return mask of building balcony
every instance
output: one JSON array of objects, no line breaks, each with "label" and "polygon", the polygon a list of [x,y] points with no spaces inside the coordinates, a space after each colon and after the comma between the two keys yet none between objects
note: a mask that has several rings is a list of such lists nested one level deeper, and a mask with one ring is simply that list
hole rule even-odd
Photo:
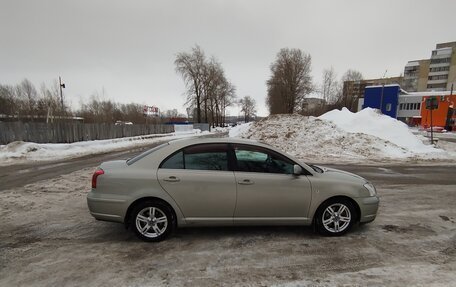
[{"label": "building balcony", "polygon": [[448,75],[449,73],[449,71],[440,71],[436,72],[430,72],[429,71],[428,76],[433,76]]},{"label": "building balcony", "polygon": [[428,86],[430,84],[446,84],[448,80],[449,79],[441,79],[437,80],[428,80],[427,82]]},{"label": "building balcony", "polygon": [[435,64],[430,64],[429,67],[430,68],[442,67],[446,67],[450,66],[450,63],[433,63]]}]

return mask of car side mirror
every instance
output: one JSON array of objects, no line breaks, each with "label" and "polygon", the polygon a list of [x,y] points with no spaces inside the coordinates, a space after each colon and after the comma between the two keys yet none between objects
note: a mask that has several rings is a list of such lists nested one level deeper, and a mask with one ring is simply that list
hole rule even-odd
[{"label": "car side mirror", "polygon": [[302,170],[303,171],[301,166],[295,164],[293,167],[293,175],[297,176],[302,174]]}]

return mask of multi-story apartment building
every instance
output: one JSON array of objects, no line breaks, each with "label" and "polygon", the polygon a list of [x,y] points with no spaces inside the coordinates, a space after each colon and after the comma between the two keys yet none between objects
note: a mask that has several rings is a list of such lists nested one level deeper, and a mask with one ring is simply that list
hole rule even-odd
[{"label": "multi-story apartment building", "polygon": [[443,91],[451,89],[452,84],[456,85],[456,42],[448,42],[446,43],[440,43],[436,45],[436,49],[432,51],[431,58],[429,59],[408,62],[404,69],[404,81],[402,87],[405,90],[409,92],[434,91]]},{"label": "multi-story apartment building", "polygon": [[427,88],[427,84],[429,71],[430,59],[422,59],[424,60],[409,61],[406,65],[404,71],[404,77],[402,85],[403,89],[410,92],[425,91]]}]

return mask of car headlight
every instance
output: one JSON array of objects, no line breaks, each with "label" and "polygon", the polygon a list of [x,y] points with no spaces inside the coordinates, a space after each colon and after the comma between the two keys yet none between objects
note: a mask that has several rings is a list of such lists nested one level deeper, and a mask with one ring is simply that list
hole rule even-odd
[{"label": "car headlight", "polygon": [[371,183],[367,183],[363,185],[368,191],[370,196],[375,196],[377,193],[375,188]]}]

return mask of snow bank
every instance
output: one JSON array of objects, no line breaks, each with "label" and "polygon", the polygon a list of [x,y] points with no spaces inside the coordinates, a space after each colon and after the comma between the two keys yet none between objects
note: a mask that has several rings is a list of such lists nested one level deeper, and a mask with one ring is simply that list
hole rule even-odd
[{"label": "snow bank", "polygon": [[405,123],[379,113],[377,109],[367,108],[355,113],[353,113],[344,107],[342,110],[331,110],[318,118],[331,121],[344,131],[351,133],[362,133],[380,138],[411,151],[415,153],[427,153],[437,151],[432,146],[426,145],[412,133],[410,129]]},{"label": "snow bank", "polygon": [[242,137],[242,135],[246,133],[249,129],[252,123],[251,122],[247,123],[241,124],[231,128],[229,131],[229,137]]},{"label": "snow bank", "polygon": [[274,115],[245,127],[240,127],[238,132],[229,135],[263,141],[306,161],[323,163],[340,162],[358,162],[375,161],[415,160],[434,159],[438,160],[449,159],[456,160],[456,154],[447,152],[426,145],[410,132],[407,126],[398,121],[387,116],[377,114],[374,110],[367,110],[357,113],[352,113],[347,110],[337,111],[336,109],[318,118],[298,115]]},{"label": "snow bank", "polygon": [[22,141],[13,142],[7,145],[0,145],[0,165],[4,165],[22,163],[28,161],[49,161],[67,158],[81,157],[87,155],[103,153],[133,147],[143,146],[157,142],[208,134],[208,132],[201,132],[198,128],[191,133],[180,133],[158,134],[120,138],[115,139],[78,142],[67,144],[41,144],[29,142],[20,142]]}]

